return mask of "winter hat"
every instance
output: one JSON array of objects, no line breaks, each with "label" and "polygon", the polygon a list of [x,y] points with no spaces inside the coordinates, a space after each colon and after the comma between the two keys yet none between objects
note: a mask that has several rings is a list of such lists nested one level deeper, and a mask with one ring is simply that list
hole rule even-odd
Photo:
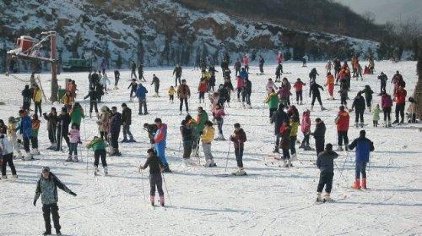
[{"label": "winter hat", "polygon": [[0,120],[0,124],[4,124],[4,122],[1,118]]},{"label": "winter hat", "polygon": [[339,107],[340,112],[341,111],[344,111],[345,107],[343,105]]},{"label": "winter hat", "polygon": [[67,108],[66,107],[62,107],[61,111],[63,112],[67,112]]},{"label": "winter hat", "polygon": [[42,166],[42,172],[50,172],[50,168],[48,166],[44,166],[43,168]]},{"label": "winter hat", "polygon": [[365,130],[361,130],[360,133],[360,137],[365,137],[366,135],[366,131]]},{"label": "winter hat", "polygon": [[126,103],[122,103],[121,107],[122,106],[123,107],[127,107],[127,104]]},{"label": "winter hat", "polygon": [[152,148],[148,149],[147,151],[148,155],[150,153],[155,153],[154,149]]},{"label": "winter hat", "polygon": [[235,123],[234,126],[234,128],[240,128],[240,124],[239,123]]},{"label": "winter hat", "polygon": [[331,151],[332,151],[333,145],[331,143],[327,143],[329,144],[326,144],[326,150]]},{"label": "winter hat", "polygon": [[16,121],[15,117],[11,116],[8,118],[8,122],[11,123],[16,123]]}]

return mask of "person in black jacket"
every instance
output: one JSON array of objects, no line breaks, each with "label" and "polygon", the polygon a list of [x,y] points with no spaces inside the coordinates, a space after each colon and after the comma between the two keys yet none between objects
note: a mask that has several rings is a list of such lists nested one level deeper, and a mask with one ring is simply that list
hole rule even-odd
[{"label": "person in black jacket", "polygon": [[156,132],[158,129],[157,125],[156,124],[152,124],[144,123],[143,128],[147,131],[149,140],[150,140],[151,147],[155,146],[154,145],[154,136]]},{"label": "person in black jacket", "polygon": [[316,124],[314,132],[310,134],[314,136],[316,149],[317,156],[324,150],[325,140],[325,136],[326,128],[325,124],[320,118],[316,118],[315,120]]},{"label": "person in black jacket", "polygon": [[278,109],[278,110],[274,112],[270,120],[271,124],[274,124],[274,133],[276,137],[276,141],[274,150],[272,151],[275,153],[279,153],[279,145],[281,136],[280,135],[280,129],[281,125],[285,122],[287,123],[289,119],[287,114],[284,110],[284,104],[279,104]]},{"label": "person in black jacket", "polygon": [[59,215],[58,211],[59,209],[57,205],[58,199],[58,193],[57,188],[58,188],[73,196],[77,197],[77,194],[72,191],[64,184],[51,172],[49,167],[43,167],[41,175],[37,183],[33,205],[36,206],[36,203],[40,196],[41,196],[43,216],[45,223],[45,227],[46,231],[42,235],[51,235],[51,230],[50,213],[51,213],[53,220],[55,230],[57,235],[61,235],[61,227],[59,221]]},{"label": "person in black jacket", "polygon": [[26,110],[25,111],[30,109],[32,96],[32,91],[29,87],[29,85],[25,85],[25,87],[21,94],[22,94],[23,99],[23,103],[22,110]]},{"label": "person in black jacket", "polygon": [[91,119],[92,115],[92,111],[95,110],[96,115],[97,119],[99,116],[98,112],[97,99],[98,101],[97,92],[93,89],[91,88],[89,92],[84,98],[84,100],[88,98],[89,98],[90,104],[89,110],[90,114],[89,116]]},{"label": "person in black jacket", "polygon": [[149,166],[149,170],[150,174],[149,178],[150,182],[150,201],[152,206],[154,206],[155,202],[155,193],[157,188],[159,195],[159,201],[161,206],[165,206],[164,197],[164,192],[162,186],[162,176],[161,172],[163,167],[161,163],[154,150],[153,148],[147,150],[148,156],[147,160],[144,165],[139,166],[139,171],[145,169]]},{"label": "person in black jacket", "polygon": [[177,87],[178,83],[181,84],[182,68],[180,65],[176,65],[176,66],[173,71],[173,75],[175,76],[175,87]]},{"label": "person in black jacket", "polygon": [[315,81],[310,83],[310,97],[312,94],[311,111],[313,111],[315,100],[319,100],[318,101],[321,107],[321,111],[327,110],[323,107],[321,99],[321,95],[319,89],[324,90],[322,86],[318,84]]},{"label": "person in black jacket", "polygon": [[382,72],[381,73],[378,77],[378,78],[380,81],[380,91],[379,95],[382,95],[385,91],[386,93],[386,85],[388,78],[386,74]]},{"label": "person in black jacket", "polygon": [[[359,126],[362,127],[364,126],[364,119],[363,115],[365,110],[365,100],[361,93],[362,92],[358,92],[356,97],[355,97],[352,105],[351,110],[355,109],[355,127],[358,128]],[[360,119],[360,124],[359,122]]]},{"label": "person in black jacket", "polygon": [[118,138],[120,133],[122,122],[122,115],[118,112],[117,111],[117,107],[113,106],[111,109],[112,114],[110,119],[109,134],[110,141],[111,147],[110,156],[120,156],[121,154],[119,150]]},{"label": "person in black jacket", "polygon": [[245,79],[245,86],[242,92],[242,101],[243,107],[245,107],[245,103],[244,105],[245,101],[248,106],[248,108],[252,108],[251,103],[251,99],[250,101],[252,90],[252,84],[250,80],[249,79]]},{"label": "person in black jacket", "polygon": [[69,129],[69,125],[71,121],[71,118],[67,111],[66,107],[63,107],[61,111],[61,113],[57,118],[57,146],[55,151],[61,151],[62,149],[62,138],[64,138],[66,143],[69,149],[70,144],[70,141],[68,135]]},{"label": "person in black jacket", "polygon": [[259,65],[260,73],[263,74],[264,74],[264,65],[265,61],[263,57],[260,55],[259,58]]},{"label": "person in black jacket", "polygon": [[192,150],[193,138],[193,129],[187,120],[183,120],[181,123],[180,130],[182,136],[183,148],[183,157],[186,162],[188,159],[189,161]]},{"label": "person in black jacket", "polygon": [[118,89],[118,83],[120,78],[120,74],[119,70],[114,70],[115,84],[115,85],[114,89]]},{"label": "person in black jacket", "polygon": [[[320,177],[317,189],[317,202],[325,201],[329,201],[331,200],[330,195],[332,187],[333,178],[334,172],[334,160],[339,156],[336,152],[332,150],[333,147],[331,143],[328,143],[326,146],[325,151],[321,152],[318,156],[316,165],[320,170]],[[324,198],[321,198],[321,194],[324,187],[325,184],[325,194]]]},{"label": "person in black jacket", "polygon": [[50,113],[47,115],[45,112],[43,115],[44,119],[47,120],[47,125],[48,135],[51,145],[48,149],[52,150],[55,149],[56,149],[57,145],[56,133],[58,120],[56,109],[55,107],[52,107]]},{"label": "person in black jacket", "polygon": [[[131,133],[130,129],[132,114],[130,107],[129,109],[126,103],[123,103],[122,106],[122,118],[123,134],[123,138],[122,142],[136,142],[133,137],[132,133]],[[128,141],[127,136],[129,136],[129,140]]]}]

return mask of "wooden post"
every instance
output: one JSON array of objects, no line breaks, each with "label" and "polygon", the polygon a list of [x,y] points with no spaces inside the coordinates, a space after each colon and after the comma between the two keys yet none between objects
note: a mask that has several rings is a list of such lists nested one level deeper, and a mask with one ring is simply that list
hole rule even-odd
[{"label": "wooden post", "polygon": [[51,95],[50,100],[52,103],[56,101],[58,101],[58,85],[57,72],[58,68],[57,51],[56,36],[56,32],[52,31],[51,33],[50,31],[50,49],[51,69],[51,77],[52,75],[51,82]]},{"label": "wooden post", "polygon": [[419,54],[417,65],[418,81],[415,88],[414,94],[413,96],[416,102],[416,104],[411,104],[413,105],[415,110],[414,111],[416,115],[416,119],[422,120],[422,55]]}]

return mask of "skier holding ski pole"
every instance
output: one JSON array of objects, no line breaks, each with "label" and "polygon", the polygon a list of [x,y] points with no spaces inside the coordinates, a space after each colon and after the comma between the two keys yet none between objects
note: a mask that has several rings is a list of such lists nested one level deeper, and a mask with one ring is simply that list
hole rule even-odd
[{"label": "skier holding ski pole", "polygon": [[144,165],[140,165],[139,167],[139,171],[140,171],[149,167],[150,177],[149,175],[150,185],[150,201],[152,206],[156,205],[155,204],[155,194],[157,188],[159,195],[159,199],[160,205],[164,207],[165,203],[164,196],[164,192],[162,188],[163,178],[161,177],[165,177],[161,174],[161,169],[164,168],[157,155],[153,148],[151,148],[147,150],[148,157],[147,160]]}]

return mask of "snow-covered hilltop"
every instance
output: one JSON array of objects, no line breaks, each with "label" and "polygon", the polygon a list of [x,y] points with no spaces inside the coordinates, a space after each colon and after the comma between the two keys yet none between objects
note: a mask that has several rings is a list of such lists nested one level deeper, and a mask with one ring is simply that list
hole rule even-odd
[{"label": "snow-covered hilltop", "polygon": [[21,35],[28,35],[39,38],[39,33],[46,30],[54,30],[58,32],[59,38],[60,57],[64,61],[71,57],[86,57],[91,54],[109,59],[111,66],[119,66],[126,67],[129,60],[143,61],[145,65],[153,66],[157,65],[194,64],[202,57],[211,56],[218,64],[224,53],[228,52],[232,61],[245,52],[251,55],[252,60],[259,54],[273,63],[276,51],[283,50],[288,58],[301,58],[306,53],[311,59],[322,60],[328,57],[348,58],[353,52],[365,54],[369,51],[376,52],[377,42],[324,33],[313,33],[284,27],[273,23],[231,16],[221,12],[201,11],[186,8],[180,3],[168,0],[146,1],[112,1],[90,0],[75,1],[67,0],[62,1],[46,0],[10,1],[0,2],[0,10],[3,15],[0,20],[0,41],[7,50],[12,48],[16,38]]}]

